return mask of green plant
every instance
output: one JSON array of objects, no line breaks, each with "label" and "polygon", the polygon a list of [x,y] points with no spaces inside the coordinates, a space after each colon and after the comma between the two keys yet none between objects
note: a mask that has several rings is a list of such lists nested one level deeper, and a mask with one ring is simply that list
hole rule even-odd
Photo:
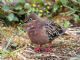
[{"label": "green plant", "polygon": [[71,16],[75,17],[72,19],[75,20],[75,21],[78,22],[80,21],[80,1],[78,0],[60,0],[61,4],[62,2],[62,6],[63,6],[69,10],[66,15]]},{"label": "green plant", "polygon": [[[20,22],[25,19],[25,16],[27,12],[28,8],[30,5],[27,3],[25,3],[25,0],[19,0],[19,2],[14,5],[15,4],[6,4],[0,5],[0,10],[1,8],[0,13],[0,19],[3,19],[7,24],[11,24],[15,22]],[[12,2],[10,3],[14,2],[10,0],[6,3],[9,3]],[[26,9],[26,7],[27,7],[27,8]]]},{"label": "green plant", "polygon": [[[80,4],[79,0],[74,0],[76,1],[70,0],[60,0],[56,1],[58,0],[53,1],[49,1],[49,0],[48,1],[42,0],[31,0],[30,3],[28,3],[24,0],[16,0],[15,4],[14,1],[15,0],[9,0],[7,1],[5,2],[7,3],[3,2],[6,4],[0,5],[0,19],[3,19],[7,24],[11,24],[15,22],[19,23],[23,23],[23,21],[25,18],[25,16],[29,15],[29,14],[34,12],[35,13],[39,15],[40,16],[45,16],[49,18],[52,18],[56,15],[60,13],[66,8],[67,8],[67,12],[63,14],[70,16],[73,16],[74,18],[73,17],[74,20],[77,19],[76,22],[78,20],[79,22],[80,18],[80,6],[79,8]],[[2,2],[4,1],[0,0],[0,2]]]}]

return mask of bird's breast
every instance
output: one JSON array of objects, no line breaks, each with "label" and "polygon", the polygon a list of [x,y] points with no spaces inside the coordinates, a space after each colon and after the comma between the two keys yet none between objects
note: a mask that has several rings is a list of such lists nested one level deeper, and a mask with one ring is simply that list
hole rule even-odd
[{"label": "bird's breast", "polygon": [[40,29],[41,28],[38,29],[34,28],[36,29],[32,29],[28,32],[30,39],[33,43],[40,44],[44,44],[48,42],[49,41],[48,38],[48,34],[47,36],[46,32],[44,28]]}]

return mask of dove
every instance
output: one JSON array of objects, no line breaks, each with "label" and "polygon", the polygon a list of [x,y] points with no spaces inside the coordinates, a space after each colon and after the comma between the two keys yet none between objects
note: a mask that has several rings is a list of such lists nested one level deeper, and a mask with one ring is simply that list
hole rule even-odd
[{"label": "dove", "polygon": [[[59,36],[63,34],[64,34],[64,29],[56,23],[52,22],[54,21],[49,20],[45,20],[41,18],[41,17],[34,13],[32,13],[25,19],[24,23],[25,21],[25,28],[28,33],[28,35],[32,43],[39,45],[38,48],[35,48],[35,51],[41,51],[41,46],[45,44],[49,43],[49,46],[53,40]],[[47,48],[49,49],[44,49],[47,51],[51,48]]]}]

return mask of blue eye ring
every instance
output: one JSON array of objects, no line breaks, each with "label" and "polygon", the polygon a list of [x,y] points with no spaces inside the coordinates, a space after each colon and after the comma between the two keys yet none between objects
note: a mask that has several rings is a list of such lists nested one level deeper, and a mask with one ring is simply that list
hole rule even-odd
[{"label": "blue eye ring", "polygon": [[32,18],[29,18],[29,21],[32,21]]},{"label": "blue eye ring", "polygon": [[29,18],[28,21],[23,22],[26,23],[32,21],[32,18]]}]

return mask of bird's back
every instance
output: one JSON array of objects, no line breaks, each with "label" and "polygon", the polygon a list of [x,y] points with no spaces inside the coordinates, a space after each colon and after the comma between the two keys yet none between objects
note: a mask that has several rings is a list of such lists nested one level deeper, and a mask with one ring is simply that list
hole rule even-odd
[{"label": "bird's back", "polygon": [[45,24],[46,32],[50,41],[53,40],[55,39],[53,38],[55,38],[65,33],[64,32],[64,31],[62,27],[55,23],[51,21],[46,21]]}]

